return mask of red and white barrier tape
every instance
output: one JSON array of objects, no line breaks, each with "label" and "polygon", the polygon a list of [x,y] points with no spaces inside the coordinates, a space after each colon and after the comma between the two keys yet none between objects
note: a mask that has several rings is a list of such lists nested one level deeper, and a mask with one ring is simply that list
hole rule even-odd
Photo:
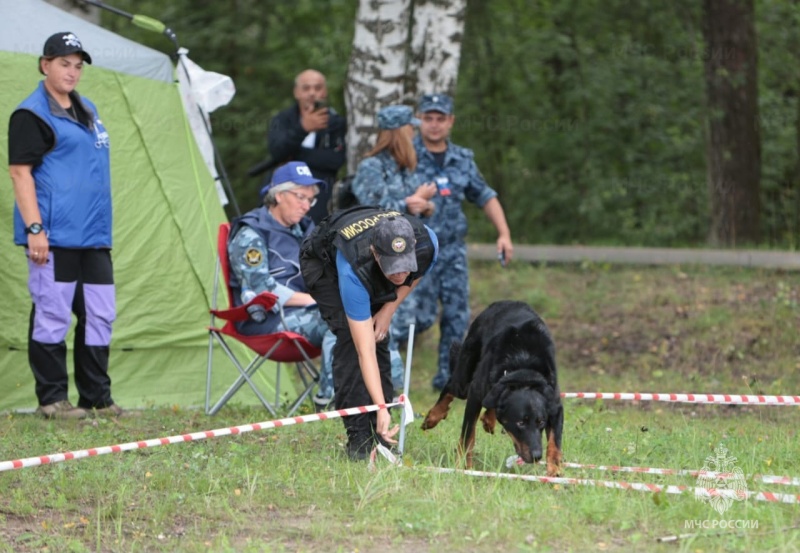
[{"label": "red and white barrier tape", "polygon": [[599,399],[670,402],[712,404],[746,404],[769,405],[800,405],[800,396],[775,395],[746,395],[712,394],[661,393],[626,393],[579,392],[575,393],[561,393],[561,397],[567,399]]},{"label": "red and white barrier tape", "polygon": [[401,395],[397,403],[349,408],[258,423],[185,434],[108,446],[8,461],[0,462],[0,472],[11,470],[61,462],[69,460],[171,444],[188,442],[229,435],[234,435],[254,431],[343,417],[377,411],[383,408],[404,405],[406,410],[410,409],[410,404],[405,397]]},{"label": "red and white barrier tape", "polygon": [[762,483],[769,484],[776,484],[787,485],[800,486],[800,478],[796,477],[783,476],[765,475],[754,475],[752,479],[760,479]]},{"label": "red and white barrier tape", "polygon": [[[729,479],[738,478],[737,474],[702,470],[675,469],[644,467],[585,464],[562,462],[561,467],[570,468],[616,472],[624,472],[644,474],[690,476],[695,477]],[[800,477],[754,474],[751,479],[766,484],[774,484],[800,486]],[[510,469],[513,465],[524,466],[524,461],[516,455],[507,458],[506,465]]]},{"label": "red and white barrier tape", "polygon": [[483,477],[495,477],[507,479],[515,479],[552,484],[571,485],[583,485],[658,493],[679,494],[691,493],[698,497],[729,497],[733,499],[739,499],[746,498],[761,501],[780,503],[800,503],[800,494],[790,494],[756,491],[751,492],[743,490],[711,489],[672,485],[661,485],[649,483],[636,483],[620,481],[609,481],[586,479],[542,476],[506,473],[500,473],[446,468],[426,467],[429,471]]}]

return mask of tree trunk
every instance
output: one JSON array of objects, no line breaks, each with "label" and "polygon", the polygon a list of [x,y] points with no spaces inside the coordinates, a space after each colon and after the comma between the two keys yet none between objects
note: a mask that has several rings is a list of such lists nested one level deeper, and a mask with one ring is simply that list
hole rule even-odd
[{"label": "tree trunk", "polygon": [[454,96],[456,87],[466,13],[466,0],[415,0],[413,7],[413,21],[406,92],[415,99],[421,94],[438,92]]},{"label": "tree trunk", "polygon": [[401,103],[413,104],[418,94],[436,91],[454,93],[458,70],[466,6],[466,0],[360,0],[356,18],[352,52],[349,64],[345,100],[348,116],[348,173],[352,174],[363,156],[373,145],[376,132],[375,115],[378,109],[387,105]]},{"label": "tree trunk", "polygon": [[345,100],[348,117],[348,173],[353,174],[364,153],[373,145],[376,130],[375,119],[376,111],[383,106],[401,102],[404,98],[404,81],[407,62],[408,40],[411,11],[411,0],[360,0],[356,18],[352,52],[349,64]]},{"label": "tree trunk", "polygon": [[756,40],[754,22],[754,0],[704,0],[703,31],[705,41],[704,64],[708,103],[707,177],[710,195],[711,215],[710,241],[713,245],[732,246],[758,242],[760,235],[760,144],[758,119],[757,62]]}]

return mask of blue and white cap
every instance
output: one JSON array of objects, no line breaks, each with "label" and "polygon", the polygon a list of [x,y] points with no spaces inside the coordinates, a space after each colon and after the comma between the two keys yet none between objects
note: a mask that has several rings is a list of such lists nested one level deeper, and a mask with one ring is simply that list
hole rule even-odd
[{"label": "blue and white cap", "polygon": [[266,194],[269,189],[275,186],[289,182],[293,183],[300,186],[307,186],[316,185],[322,189],[326,187],[326,182],[314,177],[310,169],[306,163],[293,161],[285,164],[275,169],[270,183],[262,188],[260,192],[262,197]]}]

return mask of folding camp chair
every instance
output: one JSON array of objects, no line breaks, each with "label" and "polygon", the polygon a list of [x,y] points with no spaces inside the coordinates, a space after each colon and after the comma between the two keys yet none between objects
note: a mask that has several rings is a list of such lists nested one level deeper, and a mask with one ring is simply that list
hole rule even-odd
[{"label": "folding camp chair", "polygon": [[[205,411],[207,415],[213,415],[232,398],[246,382],[265,408],[275,417],[281,404],[280,389],[281,363],[294,364],[301,383],[300,392],[289,408],[286,416],[291,416],[308,397],[319,379],[319,371],[311,360],[321,356],[321,350],[313,345],[302,335],[286,330],[264,335],[246,336],[237,331],[235,322],[248,320],[247,306],[260,303],[267,310],[272,309],[278,299],[274,294],[263,292],[244,305],[227,309],[218,309],[217,301],[221,278],[225,288],[230,306],[234,305],[230,281],[230,266],[227,253],[227,245],[230,228],[230,223],[224,223],[219,226],[214,287],[210,312],[209,341]],[[210,407],[211,396],[213,348],[215,343],[219,345],[239,372],[238,378],[214,405]],[[268,401],[251,378],[267,360],[277,363],[274,402]],[[245,367],[228,343],[229,339],[239,341],[256,354]],[[286,328],[282,307],[280,313],[282,325]],[[218,326],[217,319],[224,321],[224,326]]]}]

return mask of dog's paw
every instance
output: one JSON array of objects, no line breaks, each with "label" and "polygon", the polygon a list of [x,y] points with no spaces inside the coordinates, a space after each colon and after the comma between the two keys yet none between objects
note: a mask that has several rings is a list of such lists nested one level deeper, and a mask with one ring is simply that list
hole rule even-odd
[{"label": "dog's paw", "polygon": [[423,431],[434,428],[440,421],[441,419],[437,417],[434,417],[429,413],[425,418],[421,426],[421,428]]},{"label": "dog's paw", "polygon": [[448,394],[430,409],[425,418],[421,426],[422,430],[434,428],[439,422],[447,417],[449,410],[449,406],[455,396]]},{"label": "dog's paw", "polygon": [[557,477],[561,476],[561,467],[558,465],[552,465],[548,463],[546,471],[546,475],[549,477]]},{"label": "dog's paw", "polygon": [[561,471],[562,453],[560,450],[551,439],[548,443],[546,462],[547,470],[547,476],[552,477],[561,476]]}]

